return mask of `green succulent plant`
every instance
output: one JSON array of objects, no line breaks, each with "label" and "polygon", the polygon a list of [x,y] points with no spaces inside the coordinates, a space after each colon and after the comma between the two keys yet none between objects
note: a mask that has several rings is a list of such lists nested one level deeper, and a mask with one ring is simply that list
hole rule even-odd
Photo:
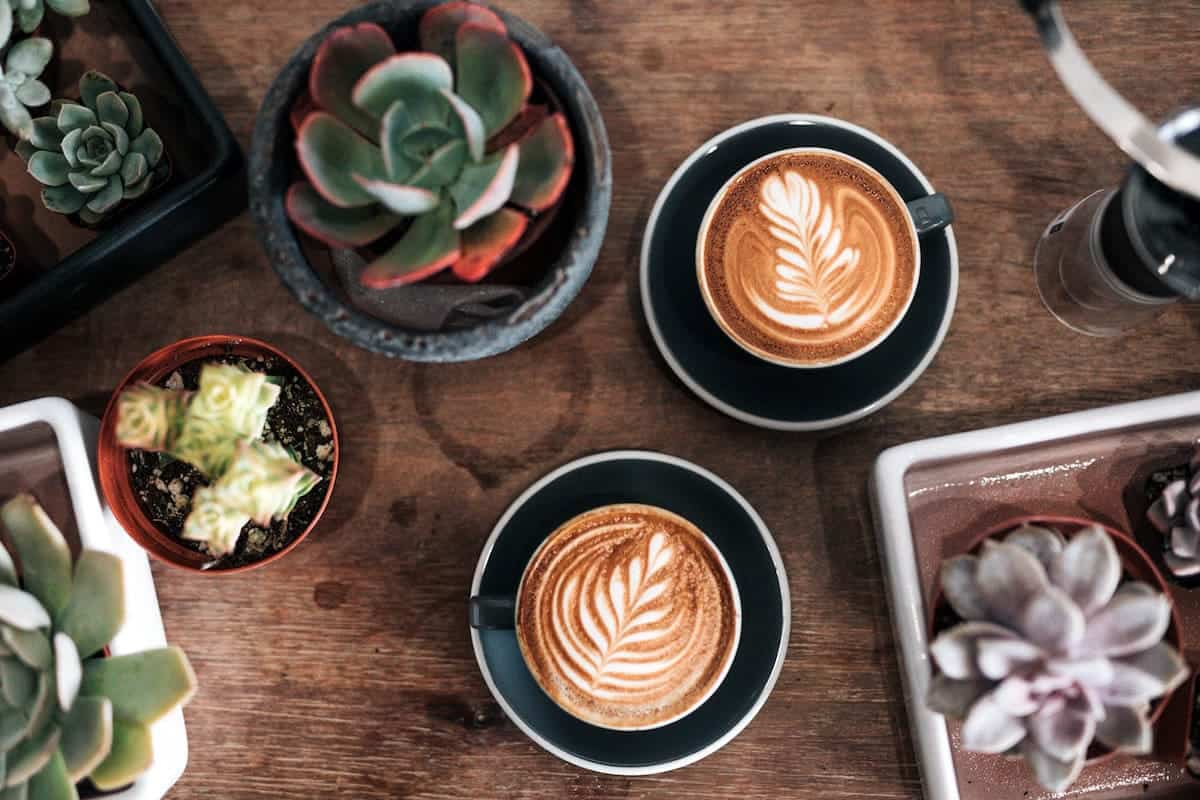
[{"label": "green succulent plant", "polygon": [[0,520],[6,528],[20,567],[19,573],[8,550],[0,546],[0,772],[0,797],[33,800],[77,800],[76,783],[88,777],[100,791],[119,788],[135,780],[153,761],[149,725],[192,697],[197,682],[184,652],[174,647],[105,658],[104,649],[124,623],[125,605],[122,561],[110,553],[84,549],[73,564],[67,540],[32,496],[20,494],[0,507]]},{"label": "green succulent plant", "polygon": [[16,42],[9,49],[0,72],[0,123],[13,134],[24,140],[33,134],[33,120],[30,110],[50,103],[50,90],[39,78],[53,55],[53,45],[49,40],[41,37],[30,37]]},{"label": "green succulent plant", "polygon": [[365,267],[360,280],[368,288],[386,288],[415,282],[449,267],[464,281],[482,280],[519,243],[533,216],[555,205],[566,188],[574,162],[574,145],[564,115],[528,103],[534,82],[521,48],[509,38],[504,22],[488,9],[466,2],[449,2],[430,9],[420,20],[420,39],[425,52],[397,53],[389,34],[377,24],[365,23],[332,31],[317,51],[309,77],[308,95],[295,112],[297,158],[308,181],[293,184],[286,197],[289,216],[299,228],[334,247],[364,247],[400,231],[399,238]]},{"label": "green succulent plant", "polygon": [[0,51],[6,45],[14,29],[18,28],[25,33],[31,33],[42,23],[46,8],[65,16],[76,17],[87,14],[90,9],[89,0],[0,0]]},{"label": "green succulent plant", "polygon": [[57,101],[52,108],[56,115],[34,118],[30,141],[18,144],[18,153],[27,163],[29,173],[43,185],[42,200],[47,209],[63,214],[77,214],[86,225],[98,223],[122,202],[140,197],[165,176],[167,167],[162,140],[152,128],[146,127],[140,102],[133,94],[121,91],[113,80],[98,71],[88,71],[80,80],[80,103]]}]

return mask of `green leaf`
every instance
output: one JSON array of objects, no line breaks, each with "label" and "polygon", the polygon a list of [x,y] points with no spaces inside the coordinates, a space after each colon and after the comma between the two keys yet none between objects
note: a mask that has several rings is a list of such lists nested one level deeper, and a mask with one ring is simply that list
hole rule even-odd
[{"label": "green leaf", "polygon": [[374,181],[354,176],[361,187],[369,193],[386,208],[397,214],[405,216],[413,216],[426,213],[436,208],[439,202],[438,195],[427,189],[381,181]]},{"label": "green leaf", "polygon": [[45,6],[41,3],[34,2],[28,4],[24,7],[19,7],[15,9],[17,19],[20,29],[25,33],[31,33],[37,29],[41,24],[44,18]]},{"label": "green leaf", "polygon": [[119,558],[109,553],[89,549],[82,552],[76,563],[70,599],[57,621],[57,628],[73,640],[81,657],[87,658],[101,651],[113,638],[123,625],[125,617],[125,603],[123,577],[123,564]]},{"label": "green leaf", "polygon": [[67,180],[69,165],[65,157],[58,153],[50,151],[38,151],[32,155],[27,165],[28,172],[37,180],[44,185],[51,186],[59,186],[65,184]]},{"label": "green leaf", "polygon": [[30,141],[22,139],[15,144],[14,152],[26,165],[29,159],[37,149]]},{"label": "green leaf", "polygon": [[373,142],[378,135],[378,119],[364,112],[354,104],[352,98],[355,85],[369,69],[395,53],[395,48],[390,37],[382,27],[372,22],[334,29],[321,44],[314,58],[309,74],[309,92],[317,105]]},{"label": "green leaf", "polygon": [[113,124],[122,128],[129,119],[129,111],[116,91],[107,91],[97,96],[95,108],[100,121]]},{"label": "green leaf", "polygon": [[43,189],[41,195],[44,206],[53,212],[70,215],[78,212],[83,208],[87,197],[70,184],[65,186],[48,188]]},{"label": "green leaf", "polygon": [[70,710],[78,694],[82,678],[82,664],[76,647],[72,639],[64,633],[59,632],[54,635],[55,681],[59,706],[65,713]]},{"label": "green leaf", "polygon": [[27,140],[32,134],[32,117],[24,105],[16,98],[15,93],[7,81],[0,80],[0,123],[22,140]]},{"label": "green leaf", "polygon": [[107,185],[92,197],[85,206],[86,209],[98,215],[106,214],[118,205],[123,198],[124,186],[119,176],[114,174],[108,177]]},{"label": "green leaf", "polygon": [[21,742],[8,753],[6,785],[11,786],[27,781],[44,768],[56,751],[61,734],[59,728],[51,726],[46,728],[42,733]]},{"label": "green leaf", "polygon": [[84,674],[80,692],[81,696],[106,696],[112,701],[115,716],[118,720],[151,724],[174,708],[190,699],[196,688],[195,676],[185,654],[178,648],[173,646],[165,648],[121,656],[90,660],[84,663]]},{"label": "green leaf", "polygon": [[33,703],[30,708],[28,716],[29,722],[27,735],[34,736],[38,734],[47,726],[54,716],[56,705],[56,689],[52,672],[41,672],[38,677],[38,684]]},{"label": "green leaf", "polygon": [[20,785],[5,788],[0,791],[0,800],[27,800],[28,796],[28,783],[21,783]]},{"label": "green leaf", "polygon": [[92,781],[100,791],[113,791],[131,783],[149,768],[153,760],[152,740],[148,727],[143,724],[114,719],[112,730],[112,742],[110,752],[99,765],[91,771],[90,776]]},{"label": "green leaf", "polygon": [[[60,147],[69,164],[72,169],[78,168],[80,164],[77,154],[77,152],[81,145],[83,129],[74,129],[62,136]],[[57,119],[55,123],[57,129]]]},{"label": "green leaf", "polygon": [[89,0],[46,0],[46,5],[58,13],[68,16],[76,17],[86,15],[90,10]]},{"label": "green leaf", "polygon": [[460,173],[467,159],[467,143],[460,139],[449,142],[431,154],[426,162],[413,173],[408,182],[414,186],[432,189],[448,186],[453,183]]},{"label": "green leaf", "polygon": [[100,214],[93,212],[85,205],[79,212],[79,217],[82,223],[86,225],[94,225],[99,223],[104,219],[104,214]]},{"label": "green leaf", "polygon": [[0,632],[4,642],[21,661],[33,669],[42,670],[49,668],[52,662],[52,657],[49,640],[44,632],[40,630],[23,630],[4,625]]},{"label": "green leaf", "polygon": [[298,132],[297,149],[300,163],[310,182],[327,201],[340,207],[354,207],[374,204],[375,198],[355,181],[352,174],[379,181],[385,176],[385,170],[380,150],[339,120],[324,112],[314,112],[307,117]]},{"label": "green leaf", "polygon": [[[409,52],[394,55],[372,66],[355,84],[352,94],[353,104],[373,117],[379,118],[399,99],[407,103],[413,116],[423,120],[437,113],[444,119],[445,104],[436,100],[440,91],[452,89],[453,77],[450,66],[440,57],[429,53]],[[431,102],[436,105],[425,108]]]},{"label": "green leaf", "polygon": [[471,2],[448,2],[431,8],[422,15],[419,25],[419,39],[422,50],[439,54],[450,63],[455,63],[455,38],[459,27],[466,22],[472,22],[505,33],[506,29],[502,20],[491,10]]},{"label": "green leaf", "polygon": [[49,39],[38,37],[31,37],[17,42],[11,46],[5,62],[5,71],[9,73],[19,72],[29,77],[39,76],[48,64],[53,54],[53,46]]},{"label": "green leaf", "polygon": [[498,266],[504,257],[520,240],[528,226],[528,218],[521,212],[508,208],[503,208],[463,231],[461,235],[462,255],[453,267],[454,274],[460,279],[467,282],[479,282]]},{"label": "green leaf", "polygon": [[57,120],[53,117],[45,116],[33,119],[33,132],[30,142],[39,149],[46,150],[58,150],[64,138],[57,125]]},{"label": "green leaf", "polygon": [[137,199],[146,193],[151,186],[154,179],[153,173],[145,176],[139,181],[131,185],[126,185],[124,192],[124,199],[128,200]]},{"label": "green leaf", "polygon": [[73,782],[78,782],[88,775],[101,764],[112,748],[114,722],[111,701],[102,697],[80,697],[63,721],[63,732],[59,746],[64,759],[67,771]]},{"label": "green leaf", "polygon": [[415,123],[404,102],[398,100],[385,112],[381,124],[380,146],[387,175],[393,181],[404,182],[418,166],[404,154],[401,144],[406,133],[411,130]]},{"label": "green leaf", "polygon": [[519,153],[516,144],[511,146],[477,164],[468,163],[463,168],[458,180],[450,189],[457,211],[453,226],[460,230],[467,228],[502,207],[509,200],[519,161]]},{"label": "green leaf", "polygon": [[91,169],[91,176],[105,178],[115,175],[119,171],[124,160],[122,155],[114,149],[105,158],[99,165]]},{"label": "green leaf", "polygon": [[26,107],[35,108],[45,105],[51,101],[51,94],[49,88],[42,82],[36,79],[29,79],[16,90],[16,96]]},{"label": "green leaf", "polygon": [[534,212],[544,211],[559,200],[569,181],[574,162],[574,146],[565,118],[560,112],[544,119],[537,128],[518,143],[520,150],[520,158],[511,196],[511,201]]},{"label": "green leaf", "polygon": [[106,177],[92,175],[85,165],[83,169],[71,172],[69,175],[69,180],[72,187],[85,194],[91,195],[107,186],[108,182]]},{"label": "green leaf", "polygon": [[0,542],[0,584],[16,587],[20,586],[17,579],[16,569],[10,553],[4,545]]},{"label": "green leaf", "polygon": [[16,744],[24,738],[29,727],[28,718],[20,711],[14,708],[4,708],[0,713],[0,751],[5,752],[12,749]]},{"label": "green leaf", "polygon": [[135,138],[141,134],[144,128],[144,119],[143,110],[139,100],[135,95],[127,92],[119,92],[119,96],[129,111],[129,118],[124,127],[130,137]]},{"label": "green leaf", "polygon": [[129,152],[131,144],[130,136],[124,128],[110,122],[102,122],[101,125],[111,135],[114,146],[119,154],[123,156]]},{"label": "green leaf", "polygon": [[0,509],[0,518],[8,530],[21,567],[24,588],[34,595],[51,615],[59,613],[66,605],[71,583],[71,557],[67,542],[58,528],[41,507],[30,495],[19,495]]},{"label": "green leaf", "polygon": [[362,283],[369,288],[379,289],[414,283],[451,265],[459,256],[459,237],[452,225],[452,209],[448,203],[443,203],[438,208],[429,213],[416,218],[398,242],[383,255],[366,267],[361,278]]},{"label": "green leaf", "polygon": [[454,113],[452,120],[466,140],[472,160],[478,162],[483,159],[487,137],[483,120],[475,110],[459,97],[448,91],[444,91],[443,94]]},{"label": "green leaf", "polygon": [[90,109],[96,109],[99,96],[107,92],[118,92],[119,90],[115,82],[105,74],[95,70],[90,70],[82,76],[80,83],[80,93],[83,103]]},{"label": "green leaf", "polygon": [[436,150],[455,138],[454,134],[442,124],[422,123],[409,130],[400,141],[400,146],[403,153],[408,159],[419,162],[423,162]]},{"label": "green leaf", "polygon": [[7,44],[12,34],[14,25],[13,10],[11,3],[7,2],[0,2],[0,43]]},{"label": "green leaf", "polygon": [[50,618],[48,613],[36,597],[22,590],[6,585],[0,585],[0,622],[26,630],[49,626]]},{"label": "green leaf", "polygon": [[0,658],[0,693],[5,701],[13,708],[27,710],[33,702],[36,696],[37,677],[35,673],[17,659],[10,657]]},{"label": "green leaf", "polygon": [[119,173],[122,179],[123,184],[127,187],[140,181],[148,175],[149,171],[148,163],[142,154],[134,152],[129,154],[124,160]]},{"label": "green leaf", "polygon": [[84,129],[97,123],[96,114],[89,108],[71,103],[65,103],[58,113],[58,126],[64,134],[76,129]]},{"label": "green leaf", "polygon": [[286,206],[289,217],[295,225],[309,235],[336,247],[356,247],[365,245],[379,238],[400,224],[403,219],[374,205],[347,209],[335,206],[327,202],[307,183],[299,182],[289,188],[286,198]]},{"label": "green leaf", "polygon": [[63,756],[60,752],[55,752],[45,767],[30,779],[28,795],[29,800],[78,800],[78,794],[74,782],[68,773]]},{"label": "green leaf", "polygon": [[468,23],[459,27],[456,40],[457,56],[457,95],[477,112],[483,121],[488,136],[495,134],[516,117],[527,102],[532,88],[531,73],[520,48],[503,33],[477,24]]}]

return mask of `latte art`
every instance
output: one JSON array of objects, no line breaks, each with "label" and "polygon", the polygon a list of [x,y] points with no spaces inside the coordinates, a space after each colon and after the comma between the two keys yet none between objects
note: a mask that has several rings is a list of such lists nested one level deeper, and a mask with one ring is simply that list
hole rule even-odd
[{"label": "latte art", "polygon": [[780,155],[752,166],[733,180],[715,207],[700,250],[698,267],[705,297],[719,324],[740,344],[769,359],[803,366],[834,362],[853,354],[887,333],[906,308],[915,282],[915,243],[905,209],[882,179],[851,161],[837,156],[804,152]]},{"label": "latte art", "polygon": [[617,728],[653,727],[685,714],[706,697],[723,675],[736,647],[737,603],[718,557],[702,534],[685,520],[658,508],[627,505],[602,508],[571,520],[549,539],[528,567],[518,601],[518,636],[525,658],[538,681],[551,697],[572,714],[595,724]]}]

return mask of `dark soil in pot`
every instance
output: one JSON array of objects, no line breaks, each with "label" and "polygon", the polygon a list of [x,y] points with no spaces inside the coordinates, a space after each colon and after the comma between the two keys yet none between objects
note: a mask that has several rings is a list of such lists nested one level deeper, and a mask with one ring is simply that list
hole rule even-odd
[{"label": "dark soil in pot", "polygon": [[[327,479],[331,474],[334,454],[333,430],[318,396],[304,377],[286,363],[272,356],[224,356],[191,361],[168,375],[158,384],[167,388],[197,390],[201,366],[210,362],[237,364],[282,380],[280,397],[269,412],[263,440],[278,442],[295,455],[305,466]],[[158,453],[130,449],[127,454],[132,488],[144,513],[161,530],[183,545],[199,552],[205,552],[201,544],[180,537],[184,522],[191,508],[190,498],[196,488],[207,484],[206,480],[193,466]],[[326,481],[304,496],[285,520],[276,520],[266,529],[248,522],[236,550],[219,561],[219,568],[228,569],[259,561],[284,549],[305,531],[320,512],[329,486]]]}]

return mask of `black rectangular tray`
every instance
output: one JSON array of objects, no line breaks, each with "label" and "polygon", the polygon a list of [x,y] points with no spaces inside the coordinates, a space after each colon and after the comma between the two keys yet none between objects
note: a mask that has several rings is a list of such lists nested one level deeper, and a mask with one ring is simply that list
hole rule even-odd
[{"label": "black rectangular tray", "polygon": [[[186,130],[178,133],[189,145],[167,185],[122,213],[94,237],[89,233],[80,239],[90,239],[55,263],[28,272],[18,281],[11,277],[0,281],[0,361],[9,358],[148,272],[189,244],[239,214],[246,206],[243,156],[235,138],[149,0],[92,0],[92,15],[105,12],[127,18],[143,41],[131,49],[134,70],[153,76],[155,83],[170,85],[170,105],[187,110]],[[79,72],[85,65],[107,71],[105,62],[84,65],[62,54],[57,40],[55,62],[62,58],[65,64],[47,69]],[[0,185],[4,193],[27,192],[39,204],[37,184],[18,187]],[[55,96],[70,96],[71,86],[50,83]],[[22,259],[21,230],[9,230]],[[89,25],[88,17],[54,24]],[[171,154],[170,132],[160,130]],[[26,233],[36,237],[31,220]],[[16,290],[4,285],[11,280]],[[42,33],[55,39],[53,31]],[[112,74],[121,83],[122,75]]]}]

